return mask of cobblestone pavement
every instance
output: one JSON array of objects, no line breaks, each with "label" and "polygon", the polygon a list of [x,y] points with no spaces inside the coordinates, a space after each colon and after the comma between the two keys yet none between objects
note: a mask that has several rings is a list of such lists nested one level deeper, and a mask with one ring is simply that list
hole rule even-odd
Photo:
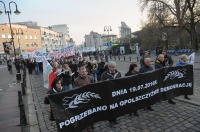
[{"label": "cobblestone pavement", "polygon": [[[108,125],[108,121],[102,121],[94,124],[95,127],[94,132],[184,132],[200,132],[200,105],[195,105],[177,100],[176,101],[176,105],[169,104],[165,101],[158,103],[153,106],[154,111],[139,110],[139,117],[127,115],[117,118],[118,124],[111,128]],[[41,132],[52,131],[57,131],[56,125],[54,121],[49,121],[49,112],[48,114],[49,105],[44,105],[44,98],[46,91],[43,87],[43,83],[42,74],[38,75],[30,75],[30,78],[35,105],[36,108],[39,125]],[[199,89],[200,84],[199,79],[199,74],[200,70],[194,70],[195,86],[194,91],[194,95],[190,96],[192,100],[200,101],[200,97],[198,96],[200,93]],[[117,67],[120,72],[124,75],[127,70],[129,66],[130,62],[116,61],[118,66]]]}]

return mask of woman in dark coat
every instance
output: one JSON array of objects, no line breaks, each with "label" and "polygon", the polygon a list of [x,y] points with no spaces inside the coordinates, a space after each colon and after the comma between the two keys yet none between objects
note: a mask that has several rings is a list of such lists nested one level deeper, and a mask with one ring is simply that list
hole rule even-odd
[{"label": "woman in dark coat", "polygon": [[[45,101],[44,102],[45,104],[49,104],[49,101],[48,96],[52,94],[55,94],[56,93],[65,91],[61,85],[61,80],[59,78],[55,78],[52,83],[52,87],[51,85],[52,89],[48,91],[45,97]],[[50,114],[49,119],[52,121],[56,120],[54,118],[54,117],[51,107],[50,110]]]},{"label": "woman in dark coat", "polygon": [[[129,71],[124,75],[126,76],[130,76],[134,75],[139,74],[139,73],[136,68],[137,68],[137,65],[133,63],[131,65],[130,63]],[[137,110],[133,112],[135,114],[133,115],[139,116],[137,112]],[[131,115],[131,114],[130,113],[130,115]]]}]

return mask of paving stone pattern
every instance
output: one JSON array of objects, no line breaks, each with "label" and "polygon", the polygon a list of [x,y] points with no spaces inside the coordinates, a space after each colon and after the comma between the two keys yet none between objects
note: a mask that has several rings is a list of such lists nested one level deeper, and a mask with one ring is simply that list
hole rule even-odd
[{"label": "paving stone pattern", "polygon": [[[140,116],[139,117],[127,115],[117,118],[117,120],[118,124],[113,127],[114,128],[109,127],[108,121],[102,121],[94,124],[95,127],[94,132],[184,132],[200,132],[200,106],[193,105],[188,103],[181,102],[176,100],[176,105],[172,105],[167,103],[166,101],[161,102],[154,105],[153,106],[154,111],[140,110],[138,112]],[[32,88],[33,95],[35,103],[39,125],[41,132],[48,132],[57,131],[55,121],[50,121],[49,118],[49,111],[48,113],[49,105],[44,105],[44,97],[47,91],[43,87],[43,83],[42,74],[38,75],[30,75],[30,79]],[[124,67],[122,64],[119,69],[120,69],[124,72],[123,68],[126,68],[128,65],[122,62],[126,67]],[[195,99],[198,95],[198,92],[197,94],[195,93],[194,97],[191,97]],[[195,73],[196,77],[199,78],[197,74]],[[200,82],[198,81],[194,81],[198,83]],[[199,98],[196,99],[199,100]]]}]

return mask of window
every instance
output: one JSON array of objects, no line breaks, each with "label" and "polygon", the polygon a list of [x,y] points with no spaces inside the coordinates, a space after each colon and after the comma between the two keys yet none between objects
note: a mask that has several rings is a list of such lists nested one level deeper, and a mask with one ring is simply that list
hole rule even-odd
[{"label": "window", "polygon": [[20,39],[21,38],[18,34],[17,38]]},{"label": "window", "polygon": [[38,44],[35,44],[36,47],[38,47]]},{"label": "window", "polygon": [[30,39],[33,39],[32,35],[31,37],[30,35]]},{"label": "window", "polygon": [[26,47],[29,47],[29,44],[26,44]]},{"label": "window", "polygon": [[11,38],[11,35],[8,35],[8,38]]},{"label": "window", "polygon": [[34,47],[34,44],[31,44],[31,47]]},{"label": "window", "polygon": [[6,35],[4,34],[2,34],[2,38],[6,38]]},{"label": "window", "polygon": [[37,39],[37,36],[34,36],[35,39]]},{"label": "window", "polygon": [[27,35],[26,37],[25,35],[25,39],[28,39]]}]

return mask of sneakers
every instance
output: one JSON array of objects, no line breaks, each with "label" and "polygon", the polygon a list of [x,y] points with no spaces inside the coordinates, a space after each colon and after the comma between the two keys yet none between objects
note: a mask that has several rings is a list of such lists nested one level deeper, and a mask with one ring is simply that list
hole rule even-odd
[{"label": "sneakers", "polygon": [[184,98],[190,100],[190,99],[186,94]]},{"label": "sneakers", "polygon": [[150,105],[149,107],[148,105],[147,110],[152,111],[154,111]]},{"label": "sneakers", "polygon": [[118,124],[116,120],[112,121],[109,121],[109,126],[112,127],[117,124]]},{"label": "sneakers", "polygon": [[135,112],[134,113],[135,116],[139,116],[138,112],[137,111]]},{"label": "sneakers", "polygon": [[173,99],[169,99],[168,102],[170,104],[176,105],[175,104],[177,103],[171,100]]}]

